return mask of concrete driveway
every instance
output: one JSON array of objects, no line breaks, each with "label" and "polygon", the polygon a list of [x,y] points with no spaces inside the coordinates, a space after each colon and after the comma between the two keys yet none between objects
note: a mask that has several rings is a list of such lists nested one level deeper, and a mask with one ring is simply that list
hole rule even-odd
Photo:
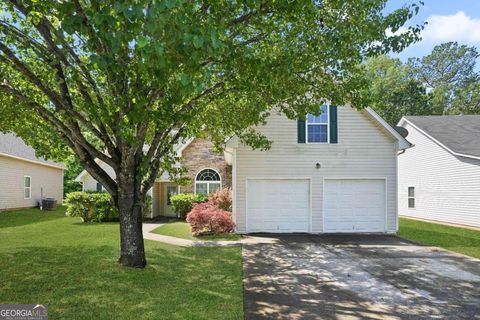
[{"label": "concrete driveway", "polygon": [[270,243],[259,243],[252,238],[247,237],[243,246],[245,313],[246,319],[419,319],[425,318],[456,319],[480,319],[480,261],[435,248],[416,245],[392,236],[310,236],[291,236],[273,237]]}]

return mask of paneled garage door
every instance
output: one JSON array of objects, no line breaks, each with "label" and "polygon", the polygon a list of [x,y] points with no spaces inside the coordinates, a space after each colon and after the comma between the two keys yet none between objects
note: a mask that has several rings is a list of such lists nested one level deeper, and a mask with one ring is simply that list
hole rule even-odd
[{"label": "paneled garage door", "polygon": [[263,232],[280,233],[309,232],[310,210],[310,179],[248,179],[247,184],[247,232]]},{"label": "paneled garage door", "polygon": [[324,232],[330,233],[341,232],[385,232],[385,227],[386,204],[385,195],[385,179],[325,179],[324,184]]}]

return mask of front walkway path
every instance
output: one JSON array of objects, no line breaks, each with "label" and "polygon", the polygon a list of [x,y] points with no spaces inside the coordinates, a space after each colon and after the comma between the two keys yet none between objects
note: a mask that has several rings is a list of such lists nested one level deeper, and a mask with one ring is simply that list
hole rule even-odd
[{"label": "front walkway path", "polygon": [[162,225],[162,223],[143,223],[143,233],[144,239],[146,239],[165,243],[179,246],[190,247],[196,246],[209,247],[239,246],[242,242],[241,240],[237,241],[209,241],[191,240],[174,237],[157,234],[150,232]]}]

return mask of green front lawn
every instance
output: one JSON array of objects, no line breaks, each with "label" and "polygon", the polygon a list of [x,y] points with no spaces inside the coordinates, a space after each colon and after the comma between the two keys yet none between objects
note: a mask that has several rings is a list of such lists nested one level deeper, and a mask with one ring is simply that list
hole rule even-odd
[{"label": "green front lawn", "polygon": [[35,209],[10,212],[0,212],[0,303],[36,303],[48,305],[50,319],[243,319],[241,249],[237,247],[219,248],[194,247],[190,248],[178,247],[146,240],[146,249],[148,264],[144,270],[120,267],[116,262],[119,252],[119,228],[117,223],[84,224],[77,218],[65,217],[61,208],[54,212],[46,212]]},{"label": "green front lawn", "polygon": [[480,258],[480,231],[463,228],[448,226],[420,221],[404,218],[400,218],[400,226],[398,234],[401,237],[428,245],[441,247],[452,251],[478,258]]},{"label": "green front lawn", "polygon": [[191,240],[208,240],[217,241],[222,240],[233,241],[240,240],[240,235],[231,233],[231,234],[214,235],[202,236],[195,237],[191,235],[190,228],[189,224],[184,221],[171,221],[153,230],[152,232],[157,234],[175,237]]}]

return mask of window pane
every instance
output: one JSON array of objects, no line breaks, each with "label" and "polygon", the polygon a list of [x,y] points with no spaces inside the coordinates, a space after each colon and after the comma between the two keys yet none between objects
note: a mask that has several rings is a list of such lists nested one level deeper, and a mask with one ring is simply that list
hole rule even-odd
[{"label": "window pane", "polygon": [[210,183],[209,186],[209,193],[212,193],[221,188],[221,187],[220,183]]},{"label": "window pane", "polygon": [[328,123],[328,107],[327,105],[323,105],[322,104],[321,109],[320,119],[322,123]]},{"label": "window pane", "polygon": [[414,189],[416,188],[412,187],[408,187],[408,197],[414,197]]},{"label": "window pane", "polygon": [[31,178],[29,177],[24,177],[24,187],[30,187],[31,182]]},{"label": "window pane", "polygon": [[171,196],[176,195],[177,193],[177,186],[167,186],[167,205],[171,205]]},{"label": "window pane", "polygon": [[199,194],[208,195],[208,189],[207,183],[196,183],[196,193]]},{"label": "window pane", "polygon": [[328,131],[327,133],[328,126],[326,125],[308,125],[308,142],[328,142]]},{"label": "window pane", "polygon": [[408,201],[408,207],[411,208],[415,208],[415,199],[413,198],[409,198]]},{"label": "window pane", "polygon": [[214,170],[210,169],[204,169],[197,174],[196,180],[199,181],[220,181],[220,177],[218,173]]},{"label": "window pane", "polygon": [[310,123],[324,123],[324,124],[328,123],[328,108],[326,105],[322,105],[320,109],[321,109],[321,113],[317,116],[310,114],[307,115],[307,122]]},{"label": "window pane", "polygon": [[25,188],[24,191],[24,198],[30,198],[30,188]]}]

